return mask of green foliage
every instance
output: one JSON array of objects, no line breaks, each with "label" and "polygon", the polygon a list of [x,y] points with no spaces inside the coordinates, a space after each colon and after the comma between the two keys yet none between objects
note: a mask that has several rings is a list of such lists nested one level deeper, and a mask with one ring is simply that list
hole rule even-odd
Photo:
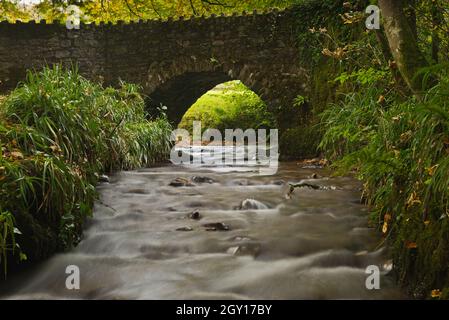
[{"label": "green foliage", "polygon": [[205,94],[187,111],[183,117],[179,127],[192,131],[192,122],[196,120],[202,122],[202,131],[210,128],[219,129],[223,134],[225,129],[232,129],[237,128],[246,129],[273,128],[274,124],[274,120],[272,115],[267,109],[265,104],[258,96],[239,81],[232,81],[220,85]]},{"label": "green foliage", "polygon": [[331,159],[339,160],[333,165],[343,173],[355,171],[358,177],[364,182],[365,196],[374,213],[374,221],[380,226],[394,248],[394,262],[399,274],[399,279],[411,289],[411,293],[417,297],[430,296],[431,290],[449,288],[449,274],[447,267],[449,255],[449,106],[447,99],[449,92],[449,82],[444,79],[440,84],[428,91],[422,101],[412,97],[404,101],[392,94],[388,95],[380,102],[378,98],[384,89],[372,86],[365,91],[348,95],[344,102],[333,106],[323,114],[324,136],[320,146]]},{"label": "green foliage", "polygon": [[294,99],[293,104],[293,106],[299,108],[300,108],[307,103],[307,98],[301,95],[299,95]]},{"label": "green foliage", "polygon": [[0,21],[4,20],[8,20],[9,21],[14,22],[17,20],[29,20],[31,17],[31,13],[29,10],[25,10],[21,7],[19,5],[19,0],[4,0],[0,1]]},{"label": "green foliage", "polygon": [[13,215],[9,211],[0,211],[0,265],[4,264],[3,265],[4,276],[6,277],[7,271],[8,257],[10,254],[14,255],[15,253],[19,253],[19,260],[26,260],[26,255],[21,252],[19,244],[15,240],[15,235],[21,233],[14,225],[14,219]]},{"label": "green foliage", "polygon": [[57,65],[37,73],[29,72],[26,81],[20,85],[2,102],[0,111],[0,207],[3,211],[11,212],[22,234],[17,237],[23,251],[33,260],[42,258],[56,250],[65,249],[77,243],[84,218],[91,215],[93,203],[96,198],[95,186],[100,173],[150,165],[165,158],[170,149],[170,126],[165,119],[148,121],[144,112],[144,102],[135,86],[123,83],[119,89],[104,88],[87,80],[78,74],[76,68],[67,70]]},{"label": "green foliage", "polygon": [[361,69],[354,71],[350,73],[346,72],[342,72],[335,80],[337,82],[341,84],[345,84],[349,81],[354,82],[361,85],[371,85],[376,83],[386,78],[390,73],[388,69],[381,70],[377,70],[372,67],[367,68],[369,69]]},{"label": "green foliage", "polygon": [[153,19],[186,16],[196,16],[247,11],[258,10],[264,10],[270,8],[284,8],[301,0],[216,0],[212,1],[198,0],[117,0],[99,1],[81,0],[73,1],[43,0],[34,6],[24,9],[16,5],[14,0],[5,0],[0,2],[0,8],[5,7],[4,16],[0,17],[1,20],[5,19],[12,21],[18,19],[27,20],[39,17],[48,20],[58,20],[65,21],[67,17],[67,6],[74,4],[78,6],[82,9],[83,17],[80,19],[88,22],[103,21],[110,21],[115,22],[120,20],[127,21],[141,19]]},{"label": "green foliage", "polygon": [[319,155],[318,154],[317,147],[320,141],[321,133],[318,126],[314,125],[310,125],[308,126],[291,128],[286,130],[280,138],[280,142],[282,159],[302,159],[313,158]]},{"label": "green foliage", "polygon": [[[378,103],[380,95],[384,94],[385,89],[377,86],[371,86],[360,92],[356,92],[347,94],[342,102],[332,104],[321,114],[321,125],[326,129],[319,147],[326,151],[326,156],[330,159],[335,159],[360,149],[371,139],[378,126],[378,120],[385,111],[384,107]],[[391,101],[395,97],[388,96],[384,99]]]}]

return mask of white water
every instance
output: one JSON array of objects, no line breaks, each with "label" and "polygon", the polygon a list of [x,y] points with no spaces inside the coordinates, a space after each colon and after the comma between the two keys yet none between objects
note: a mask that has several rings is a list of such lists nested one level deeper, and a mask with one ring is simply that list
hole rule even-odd
[{"label": "white water", "polygon": [[[96,204],[94,218],[87,223],[83,241],[71,252],[57,255],[28,271],[10,278],[6,286],[2,288],[4,298],[15,299],[30,298],[85,299],[311,299],[387,299],[403,297],[383,266],[390,262],[383,249],[376,249],[381,240],[379,235],[368,227],[367,208],[358,204],[360,183],[348,178],[325,178],[310,181],[321,186],[335,186],[326,190],[298,189],[288,201],[285,197],[288,188],[285,182],[298,182],[315,173],[327,177],[324,170],[302,169],[295,163],[283,163],[276,176],[258,176],[252,169],[224,167],[207,169],[166,166],[129,172],[121,172],[111,178],[111,183],[99,186],[103,204]],[[367,290],[365,268],[372,264],[382,268],[381,290]],[[216,180],[213,184],[204,183],[191,187],[170,187],[169,182],[178,177],[188,178],[193,176],[205,176]],[[79,266],[81,274],[81,289],[73,291],[67,290],[65,269],[69,265]],[[230,231],[208,231],[204,224],[223,223],[229,227]],[[202,215],[202,220],[192,220],[186,216],[196,209]],[[245,199],[253,199],[248,202],[247,210],[237,210]],[[176,231],[188,227],[193,231]]]}]

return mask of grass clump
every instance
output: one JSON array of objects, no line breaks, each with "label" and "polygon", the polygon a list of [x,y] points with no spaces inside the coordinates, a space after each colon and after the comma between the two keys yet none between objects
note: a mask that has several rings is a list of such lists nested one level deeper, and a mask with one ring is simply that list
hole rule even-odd
[{"label": "grass clump", "polygon": [[0,229],[11,235],[10,227],[13,222],[17,237],[4,237],[0,245],[0,252],[11,249],[19,243],[22,255],[14,254],[19,258],[25,255],[32,261],[40,260],[57,251],[69,248],[79,242],[83,220],[91,215],[93,204],[96,198],[95,186],[101,173],[150,165],[165,159],[170,149],[170,125],[166,119],[147,120],[144,110],[144,102],[138,92],[138,87],[123,82],[119,88],[104,88],[83,78],[75,68],[65,69],[57,65],[39,72],[29,72],[25,81],[7,96],[0,104],[0,211],[5,219],[0,219]]}]

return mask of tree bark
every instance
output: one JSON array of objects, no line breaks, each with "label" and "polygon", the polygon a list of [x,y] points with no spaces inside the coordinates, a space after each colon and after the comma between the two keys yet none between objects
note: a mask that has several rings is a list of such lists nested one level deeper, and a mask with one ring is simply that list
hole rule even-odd
[{"label": "tree bark", "polygon": [[404,12],[404,8],[410,4],[410,0],[379,0],[379,4],[383,18],[385,31],[391,52],[395,60],[399,70],[406,83],[414,93],[419,95],[421,91],[426,89],[427,85],[423,83],[424,76],[417,73],[422,68],[428,66],[427,62],[424,56],[420,51],[412,29],[409,23],[409,19]]},{"label": "tree bark", "polygon": [[441,13],[440,10],[441,9],[437,0],[433,0],[431,4],[432,26],[433,24],[432,39],[432,58],[436,64],[437,63],[439,62],[440,38],[438,33],[438,29],[441,25],[443,21],[443,18]]}]

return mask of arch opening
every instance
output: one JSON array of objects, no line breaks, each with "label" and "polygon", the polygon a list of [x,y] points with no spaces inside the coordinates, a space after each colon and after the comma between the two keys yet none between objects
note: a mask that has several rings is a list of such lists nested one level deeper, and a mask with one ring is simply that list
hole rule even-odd
[{"label": "arch opening", "polygon": [[203,123],[202,129],[213,128],[221,131],[225,129],[248,129],[273,128],[276,122],[272,113],[268,111],[267,105],[258,94],[245,85],[242,81],[233,79],[226,73],[219,71],[208,71],[206,72],[188,72],[166,81],[150,94],[147,100],[147,110],[151,116],[160,114],[161,107],[165,107],[163,111],[167,116],[173,126],[191,130],[194,121],[199,121]]},{"label": "arch opening", "polygon": [[178,127],[192,132],[193,121],[201,121],[203,131],[209,128],[216,129],[223,133],[228,129],[266,129],[273,128],[274,122],[273,115],[268,111],[265,103],[258,95],[238,80],[234,80],[219,84],[204,94],[187,110],[178,126]]}]

